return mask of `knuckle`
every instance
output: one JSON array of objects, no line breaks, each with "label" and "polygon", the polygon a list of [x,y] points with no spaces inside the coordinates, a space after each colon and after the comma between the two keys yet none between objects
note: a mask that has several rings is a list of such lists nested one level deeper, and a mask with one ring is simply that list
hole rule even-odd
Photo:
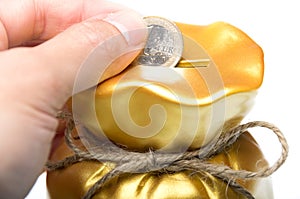
[{"label": "knuckle", "polygon": [[85,44],[96,46],[101,42],[105,41],[108,38],[115,34],[113,30],[110,28],[104,28],[103,25],[104,24],[94,23],[90,21],[85,21],[83,22],[82,22],[79,28],[79,33],[80,38],[77,38],[80,40]]},{"label": "knuckle", "polygon": [[80,34],[80,38],[77,38],[84,44],[82,45],[87,45],[95,47],[100,46],[104,51],[108,52],[106,53],[109,57],[112,54],[118,53],[122,49],[126,48],[127,44],[122,35],[115,27],[106,22],[102,21],[102,22],[90,20],[91,21],[85,21],[81,23],[80,30],[79,29]]}]

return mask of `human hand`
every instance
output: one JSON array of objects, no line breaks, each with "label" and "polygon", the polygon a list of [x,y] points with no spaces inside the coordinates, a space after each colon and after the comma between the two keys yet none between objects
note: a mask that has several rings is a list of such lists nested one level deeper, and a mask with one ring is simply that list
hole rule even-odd
[{"label": "human hand", "polygon": [[[143,31],[124,33],[125,29],[128,31],[145,28],[141,18],[134,12],[124,7],[101,0],[90,0],[86,1],[78,0],[38,0],[34,1],[26,0],[2,0],[0,6],[0,117],[0,153],[1,159],[0,168],[0,188],[1,198],[22,198],[27,194],[41,172],[48,157],[58,124],[56,117],[57,111],[63,107],[68,98],[72,95],[72,91],[77,72],[91,51],[100,44],[115,35],[123,34],[123,39],[111,42],[107,50],[97,54],[99,59],[94,61],[100,62],[103,57],[113,57],[115,49],[139,46],[144,42],[147,34]],[[121,71],[134,59],[138,52],[134,51],[119,59],[106,70],[100,81],[110,77]]]}]

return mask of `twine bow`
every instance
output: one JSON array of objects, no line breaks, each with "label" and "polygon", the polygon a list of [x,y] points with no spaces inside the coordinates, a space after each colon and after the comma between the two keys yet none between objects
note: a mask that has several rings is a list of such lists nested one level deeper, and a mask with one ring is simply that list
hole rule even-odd
[{"label": "twine bow", "polygon": [[[261,121],[255,121],[240,125],[227,132],[221,134],[221,136],[216,140],[199,149],[192,151],[187,151],[183,153],[161,153],[149,150],[149,152],[143,153],[127,151],[113,145],[108,145],[104,143],[99,146],[96,153],[92,153],[88,151],[80,149],[74,142],[75,139],[71,133],[75,125],[71,114],[64,112],[60,112],[58,117],[67,120],[67,125],[65,133],[65,138],[67,145],[73,150],[74,155],[57,162],[48,162],[46,165],[47,170],[50,171],[65,168],[76,163],[84,161],[89,161],[110,162],[115,163],[116,166],[95,183],[88,191],[82,199],[91,199],[101,188],[109,180],[123,173],[144,173],[152,171],[163,172],[178,172],[188,170],[195,172],[206,172],[215,177],[227,183],[234,191],[239,193],[250,199],[254,199],[254,196],[242,186],[235,181],[238,179],[242,179],[246,180],[267,177],[274,173],[285,161],[288,155],[288,144],[282,132],[275,125]],[[243,170],[234,170],[225,165],[209,163],[207,160],[213,156],[220,153],[235,142],[248,129],[255,127],[261,127],[271,129],[277,137],[282,147],[281,157],[271,166],[255,172]]]}]

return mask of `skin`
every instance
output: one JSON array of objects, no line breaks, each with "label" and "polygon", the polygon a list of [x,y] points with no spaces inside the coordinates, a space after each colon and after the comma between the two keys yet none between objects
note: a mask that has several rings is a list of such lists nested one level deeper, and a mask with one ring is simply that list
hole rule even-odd
[{"label": "skin", "polygon": [[[0,155],[1,159],[0,166],[0,188],[1,198],[24,198],[42,171],[49,156],[55,135],[60,133],[63,129],[56,118],[57,111],[61,109],[71,95],[76,75],[82,63],[95,47],[112,36],[121,34],[120,30],[112,21],[122,25],[128,30],[145,28],[140,16],[127,8],[101,0],[0,0],[0,111]],[[124,38],[112,44],[107,50],[98,53],[99,62],[104,57],[112,56],[114,48],[142,45],[147,37],[145,32],[129,33],[129,41]],[[134,59],[138,52],[128,54],[121,59],[116,60],[114,64],[110,65],[101,81],[122,71],[132,59]],[[108,21],[104,20],[108,14],[114,17]]]}]

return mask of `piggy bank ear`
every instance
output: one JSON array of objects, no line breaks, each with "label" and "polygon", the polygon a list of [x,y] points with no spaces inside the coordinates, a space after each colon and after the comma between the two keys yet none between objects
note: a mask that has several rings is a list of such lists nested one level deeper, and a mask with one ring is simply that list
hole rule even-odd
[{"label": "piggy bank ear", "polygon": [[[263,75],[263,53],[260,47],[242,31],[228,24],[220,22],[205,26],[176,23],[183,36],[184,44],[182,59],[175,68],[146,66],[146,65],[131,67],[119,74],[101,83],[93,90],[88,90],[73,97],[73,107],[80,111],[75,115],[80,116],[79,120],[86,126],[88,130],[101,139],[106,139],[134,150],[145,151],[149,149],[174,151],[198,148],[208,143],[222,132],[239,124],[251,108],[257,90],[262,83]],[[198,59],[209,60],[206,66],[185,67],[182,61],[189,62]],[[92,101],[86,100],[86,95],[92,97]]]}]

